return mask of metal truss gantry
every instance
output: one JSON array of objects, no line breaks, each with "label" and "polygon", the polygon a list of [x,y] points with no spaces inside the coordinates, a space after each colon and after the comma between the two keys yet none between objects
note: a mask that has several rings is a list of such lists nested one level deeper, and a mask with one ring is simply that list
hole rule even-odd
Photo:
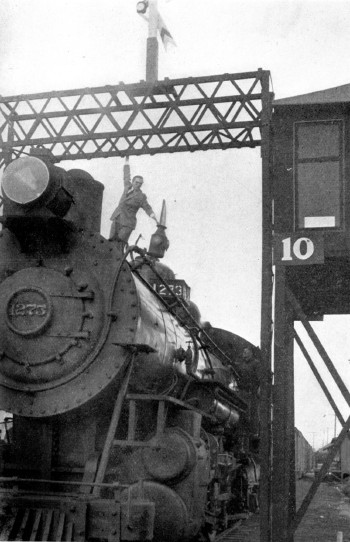
[{"label": "metal truss gantry", "polygon": [[3,97],[0,98],[0,125],[1,165],[9,160],[12,154],[17,155],[28,152],[31,147],[42,146],[50,150],[58,161],[129,155],[134,155],[260,146],[263,105],[270,97],[263,84],[267,72],[260,69],[254,72],[174,79],[167,79],[152,84],[142,81],[136,84],[119,83],[119,85]]}]

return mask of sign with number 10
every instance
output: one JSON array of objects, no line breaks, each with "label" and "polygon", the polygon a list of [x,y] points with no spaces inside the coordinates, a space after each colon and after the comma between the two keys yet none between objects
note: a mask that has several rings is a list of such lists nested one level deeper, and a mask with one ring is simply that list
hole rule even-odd
[{"label": "sign with number 10", "polygon": [[314,232],[305,234],[306,233],[277,234],[274,237],[274,265],[307,265],[324,263],[324,247],[323,234]]}]

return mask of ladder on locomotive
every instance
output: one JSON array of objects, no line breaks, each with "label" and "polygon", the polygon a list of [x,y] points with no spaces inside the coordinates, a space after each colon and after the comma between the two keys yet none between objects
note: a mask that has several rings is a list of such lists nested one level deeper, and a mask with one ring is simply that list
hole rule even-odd
[{"label": "ladder on locomotive", "polygon": [[[215,343],[204,329],[194,318],[183,300],[173,292],[166,280],[158,273],[153,264],[149,261],[145,260],[157,277],[165,287],[169,295],[169,301],[165,298],[154,292],[157,297],[161,299],[171,314],[173,314],[188,330],[195,345],[197,340],[205,355],[209,367],[207,374],[214,378],[215,374],[212,365],[211,359],[208,350],[211,349],[218,354],[225,366],[229,364],[236,377],[239,377],[233,366],[232,361],[226,353]],[[191,326],[173,310],[177,307],[181,307],[191,322]]]}]

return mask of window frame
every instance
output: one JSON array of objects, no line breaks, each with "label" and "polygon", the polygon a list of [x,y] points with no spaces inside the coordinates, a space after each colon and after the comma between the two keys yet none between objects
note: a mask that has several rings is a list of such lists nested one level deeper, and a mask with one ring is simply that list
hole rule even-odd
[{"label": "window frame", "polygon": [[[345,177],[344,173],[345,167],[345,124],[344,119],[338,118],[330,119],[303,121],[295,121],[293,125],[293,199],[294,231],[318,231],[322,230],[333,231],[345,231]],[[340,203],[339,214],[339,225],[334,226],[306,227],[303,225],[299,225],[298,176],[298,165],[305,163],[314,163],[319,163],[326,162],[337,162],[339,165],[339,171],[340,177],[339,182],[340,190],[339,199]],[[298,126],[307,124],[310,125],[338,125],[340,138],[339,151],[339,156],[337,157],[331,155],[327,156],[322,156],[315,158],[298,158]]]}]

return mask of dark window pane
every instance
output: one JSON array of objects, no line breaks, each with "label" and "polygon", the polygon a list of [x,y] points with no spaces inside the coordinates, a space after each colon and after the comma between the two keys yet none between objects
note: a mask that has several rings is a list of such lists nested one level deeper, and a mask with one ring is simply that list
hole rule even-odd
[{"label": "dark window pane", "polygon": [[317,227],[339,227],[341,222],[341,190],[340,167],[339,162],[316,162],[311,163],[302,163],[297,166],[297,190],[298,228]]},{"label": "dark window pane", "polygon": [[340,153],[340,123],[324,123],[320,122],[316,124],[311,123],[297,124],[297,159],[308,159],[326,157],[339,157]]}]

